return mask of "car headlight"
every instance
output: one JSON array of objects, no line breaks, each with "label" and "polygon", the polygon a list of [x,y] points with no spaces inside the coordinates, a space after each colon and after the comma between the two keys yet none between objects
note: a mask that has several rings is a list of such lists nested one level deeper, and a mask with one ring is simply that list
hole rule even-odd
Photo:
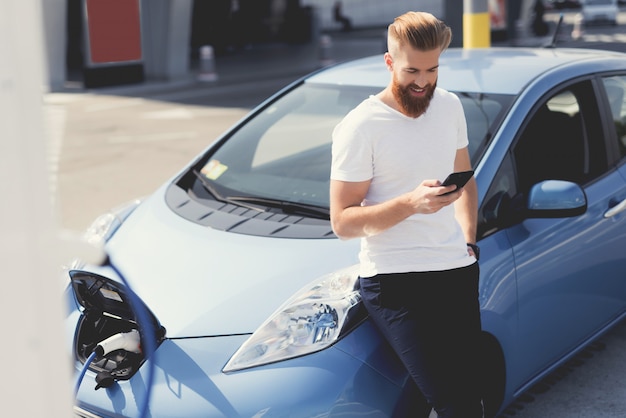
[{"label": "car headlight", "polygon": [[140,205],[141,200],[137,199],[120,206],[96,218],[84,233],[84,240],[92,244],[100,244],[110,239],[115,232],[129,215]]},{"label": "car headlight", "polygon": [[268,318],[237,351],[223,368],[225,373],[284,360],[322,350],[336,342],[350,327],[352,316],[361,300],[358,288],[358,269],[356,265],[348,268],[323,276],[299,291]]},{"label": "car headlight", "polygon": [[62,270],[66,271],[73,270],[80,270],[87,264],[96,262],[92,260],[100,257],[95,255],[96,251],[102,253],[101,249],[106,241],[108,241],[127,218],[141,203],[141,199],[136,199],[111,210],[108,212],[97,217],[85,231],[81,237],[77,237],[72,234],[61,234],[61,240],[65,242],[66,247],[70,247],[73,251],[70,261],[62,265]]}]

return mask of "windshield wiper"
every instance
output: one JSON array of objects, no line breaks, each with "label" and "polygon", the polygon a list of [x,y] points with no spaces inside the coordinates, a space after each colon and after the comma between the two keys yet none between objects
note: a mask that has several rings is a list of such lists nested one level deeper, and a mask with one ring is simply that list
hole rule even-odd
[{"label": "windshield wiper", "polygon": [[233,202],[244,202],[263,205],[269,207],[281,209],[284,214],[307,216],[321,219],[330,220],[330,211],[326,208],[313,205],[275,199],[261,197],[247,196],[230,196],[226,199]]},{"label": "windshield wiper", "polygon": [[212,184],[197,170],[192,171],[204,188],[214,199],[223,203],[232,204],[249,209],[261,212],[267,212],[264,208],[256,205],[267,207],[280,209],[285,214],[306,216],[321,219],[330,220],[330,213],[328,209],[323,207],[269,198],[250,196],[222,196]]},{"label": "windshield wiper", "polygon": [[217,190],[201,173],[194,169],[193,172],[196,177],[200,182],[204,189],[216,200],[223,203],[232,204],[242,207],[260,212],[266,212],[263,208],[256,206],[248,205],[243,202],[238,201],[234,201],[227,197],[222,196]]}]

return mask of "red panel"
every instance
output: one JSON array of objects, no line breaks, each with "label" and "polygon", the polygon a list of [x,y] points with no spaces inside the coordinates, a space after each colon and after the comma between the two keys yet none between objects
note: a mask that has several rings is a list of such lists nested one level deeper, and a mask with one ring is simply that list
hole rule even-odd
[{"label": "red panel", "polygon": [[85,0],[85,8],[87,20],[90,61],[95,64],[113,63],[131,61],[138,61],[142,59],[141,38],[140,11],[139,0]]}]

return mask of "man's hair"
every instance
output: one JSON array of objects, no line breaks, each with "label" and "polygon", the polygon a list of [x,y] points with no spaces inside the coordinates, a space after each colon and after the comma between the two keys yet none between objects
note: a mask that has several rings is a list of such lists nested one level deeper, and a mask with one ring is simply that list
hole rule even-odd
[{"label": "man's hair", "polygon": [[388,26],[388,46],[392,54],[391,49],[401,47],[407,45],[415,49],[423,51],[429,51],[439,48],[442,52],[446,50],[450,44],[452,37],[452,32],[450,27],[430,13],[410,11],[395,18],[393,23]]}]

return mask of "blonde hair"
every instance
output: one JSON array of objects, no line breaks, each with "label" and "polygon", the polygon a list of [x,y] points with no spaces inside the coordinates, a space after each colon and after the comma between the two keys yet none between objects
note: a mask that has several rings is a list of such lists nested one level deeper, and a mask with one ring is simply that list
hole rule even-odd
[{"label": "blonde hair", "polygon": [[389,52],[393,53],[392,49],[408,45],[415,49],[423,51],[429,51],[439,48],[442,52],[448,48],[452,39],[452,32],[450,27],[430,13],[410,11],[395,18],[393,23],[388,26],[388,44]]}]

